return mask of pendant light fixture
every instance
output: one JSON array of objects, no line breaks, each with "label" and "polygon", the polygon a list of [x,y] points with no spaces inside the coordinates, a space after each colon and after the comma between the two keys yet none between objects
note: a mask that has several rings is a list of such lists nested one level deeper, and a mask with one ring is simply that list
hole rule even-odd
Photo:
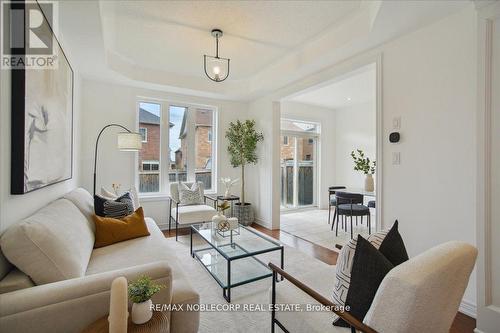
[{"label": "pendant light fixture", "polygon": [[229,73],[229,65],[230,59],[226,58],[219,57],[219,38],[223,36],[222,30],[218,29],[212,29],[211,34],[216,40],[216,51],[215,56],[204,55],[204,69],[205,73],[210,80],[217,82],[224,81],[228,77]]}]

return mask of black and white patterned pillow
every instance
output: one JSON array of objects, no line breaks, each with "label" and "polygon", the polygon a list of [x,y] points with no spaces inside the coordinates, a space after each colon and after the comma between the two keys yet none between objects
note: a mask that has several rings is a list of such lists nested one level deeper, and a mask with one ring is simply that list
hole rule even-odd
[{"label": "black and white patterned pillow", "polygon": [[134,212],[134,207],[132,199],[128,192],[115,199],[108,199],[94,194],[94,206],[95,214],[99,216],[105,217],[118,218],[122,218],[131,214]]},{"label": "black and white patterned pillow", "polygon": [[201,190],[197,181],[193,183],[190,189],[185,183],[179,183],[178,187],[179,195],[179,200],[181,205],[196,205],[203,204],[203,199]]},{"label": "black and white patterned pillow", "polygon": [[[357,238],[352,239],[344,245],[338,257],[336,267],[336,273],[333,294],[333,299],[334,303],[341,306],[345,306],[348,296],[351,284],[351,276],[357,245]],[[381,231],[368,236],[367,241],[383,254],[394,267],[409,259],[401,236],[398,231],[398,223],[397,219],[390,229]],[[336,315],[334,315],[333,325],[347,327],[350,326]]]}]

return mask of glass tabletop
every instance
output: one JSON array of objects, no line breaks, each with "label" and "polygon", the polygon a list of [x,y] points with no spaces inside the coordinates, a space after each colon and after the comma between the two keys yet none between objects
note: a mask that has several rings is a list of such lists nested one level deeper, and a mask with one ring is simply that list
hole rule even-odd
[{"label": "glass tabletop", "polygon": [[192,229],[202,237],[207,242],[215,248],[227,259],[233,259],[250,255],[254,255],[264,251],[269,251],[275,249],[280,249],[282,245],[259,233],[247,227],[240,225],[239,228],[233,231],[233,235],[231,236],[229,231],[225,232],[224,236],[219,233],[215,228],[212,228],[212,222],[208,223],[198,224],[192,225]]}]

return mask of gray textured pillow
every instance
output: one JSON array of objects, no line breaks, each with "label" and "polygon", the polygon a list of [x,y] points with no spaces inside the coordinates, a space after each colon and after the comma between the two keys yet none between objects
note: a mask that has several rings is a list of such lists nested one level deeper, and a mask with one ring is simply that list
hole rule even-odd
[{"label": "gray textured pillow", "polygon": [[203,200],[199,186],[197,182],[193,183],[190,189],[185,183],[179,183],[178,190],[179,188],[179,200],[181,205],[196,205],[203,204]]}]

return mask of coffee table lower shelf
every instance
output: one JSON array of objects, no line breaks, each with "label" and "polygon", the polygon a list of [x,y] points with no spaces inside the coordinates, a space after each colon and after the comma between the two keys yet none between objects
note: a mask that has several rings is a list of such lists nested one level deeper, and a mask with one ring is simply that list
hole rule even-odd
[{"label": "coffee table lower shelf", "polygon": [[[231,288],[239,286],[267,278],[272,276],[272,272],[265,263],[252,256],[234,260],[224,258],[218,251],[210,247],[201,249],[193,250],[192,256],[200,261],[202,265],[212,276],[223,289],[223,296],[227,302],[231,303]],[[227,246],[239,247],[237,244],[228,244]]]}]

